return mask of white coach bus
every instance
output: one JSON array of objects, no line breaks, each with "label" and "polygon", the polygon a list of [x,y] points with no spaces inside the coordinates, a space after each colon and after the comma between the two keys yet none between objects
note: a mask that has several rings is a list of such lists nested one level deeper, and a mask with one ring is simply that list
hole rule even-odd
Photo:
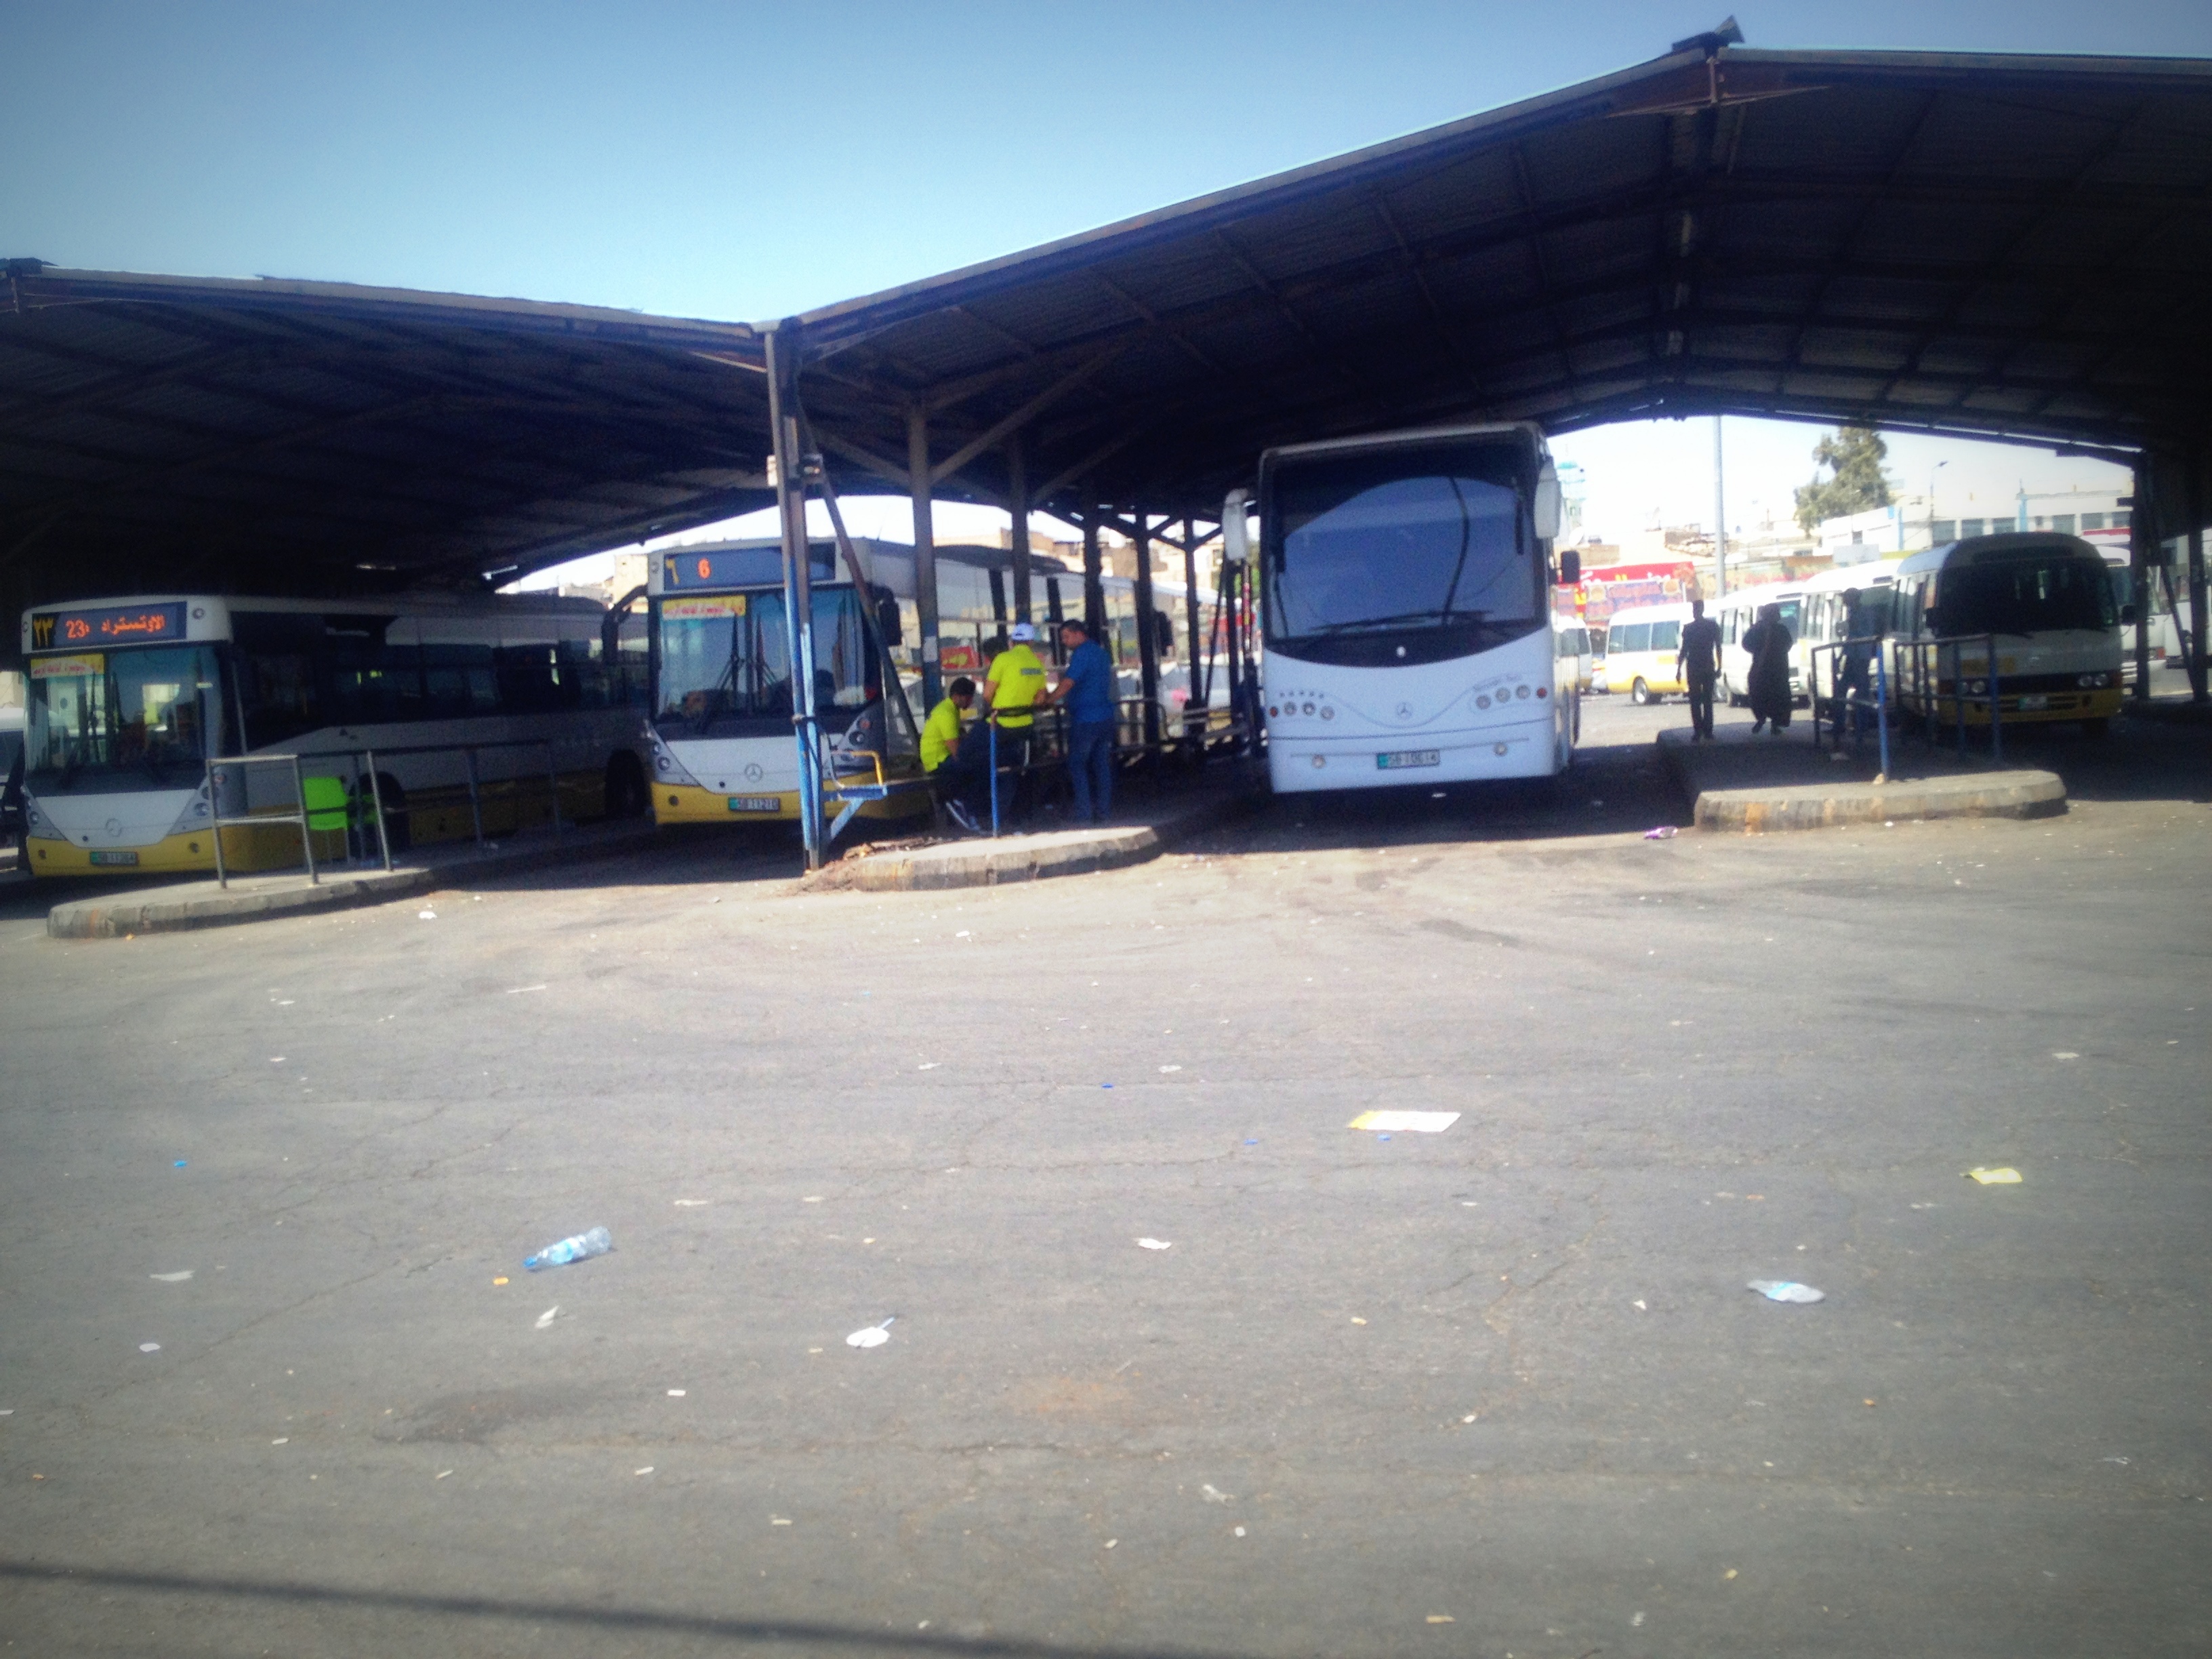
[{"label": "white coach bus", "polygon": [[[1558,529],[1559,485],[1540,429],[1513,422],[1415,431],[1273,449],[1261,458],[1258,483],[1265,647],[1262,687],[1273,788],[1297,792],[1551,775],[1570,765],[1574,737],[1571,702],[1559,696],[1552,609],[1553,583],[1577,580],[1579,560],[1570,551],[1554,573],[1549,542]],[[1243,503],[1235,497],[1224,511],[1233,557],[1243,538]]]},{"label": "white coach bus", "polygon": [[[333,776],[361,795],[346,816],[367,825],[367,850],[376,851],[372,803],[380,796],[392,847],[507,830],[550,819],[556,780],[562,818],[645,811],[645,640],[641,623],[623,629],[594,600],[533,594],[507,597],[429,593],[329,600],[182,594],[115,598],[31,608],[21,621],[29,669],[24,780],[27,869],[39,876],[215,870],[207,763],[236,755],[300,755],[303,780]],[[225,769],[222,852],[230,870],[291,866],[301,857],[296,823],[231,824],[234,816],[291,811],[297,804],[289,766],[267,764]],[[365,752],[376,754],[374,790],[362,770]]]}]

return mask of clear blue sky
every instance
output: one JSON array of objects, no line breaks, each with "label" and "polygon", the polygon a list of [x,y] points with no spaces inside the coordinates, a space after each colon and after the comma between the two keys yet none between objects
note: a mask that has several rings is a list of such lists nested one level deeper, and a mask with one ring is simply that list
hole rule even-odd
[{"label": "clear blue sky", "polygon": [[[1542,5],[1401,0],[1118,0],[1118,3],[529,4],[99,3],[97,0],[0,0],[0,111],[5,111],[7,163],[0,168],[0,252],[82,267],[214,275],[280,275],[612,305],[664,313],[757,320],[897,284],[1549,89],[1658,55],[1672,40],[1717,24],[1729,0],[1594,0]],[[1736,10],[1751,45],[2212,55],[2212,6],[2201,0],[1872,0],[1820,5],[1747,0]]]}]

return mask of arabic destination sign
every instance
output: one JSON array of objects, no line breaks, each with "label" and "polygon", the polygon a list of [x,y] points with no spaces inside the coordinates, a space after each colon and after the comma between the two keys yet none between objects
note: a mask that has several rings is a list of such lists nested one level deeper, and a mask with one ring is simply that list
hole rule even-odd
[{"label": "arabic destination sign", "polygon": [[185,636],[185,603],[179,602],[140,606],[77,609],[33,614],[32,650],[74,649],[94,645],[124,645],[182,641]]}]

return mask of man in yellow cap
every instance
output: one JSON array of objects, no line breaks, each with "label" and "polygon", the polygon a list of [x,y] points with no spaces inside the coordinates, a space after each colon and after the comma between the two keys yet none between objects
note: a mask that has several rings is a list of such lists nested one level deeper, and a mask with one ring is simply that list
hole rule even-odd
[{"label": "man in yellow cap", "polygon": [[1035,705],[1045,699],[1047,690],[1044,665],[1033,648],[1036,631],[1031,623],[1017,622],[1009,630],[1010,646],[993,659],[985,678],[990,695],[989,720],[997,730],[997,759],[1001,772],[1012,774],[1012,790],[1003,780],[1000,787],[1002,808],[1018,805],[1025,793],[1023,786],[1029,768]]}]

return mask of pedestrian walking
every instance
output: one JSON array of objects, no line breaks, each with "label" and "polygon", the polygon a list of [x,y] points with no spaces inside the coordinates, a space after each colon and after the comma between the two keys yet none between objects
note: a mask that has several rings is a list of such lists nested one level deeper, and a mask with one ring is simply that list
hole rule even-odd
[{"label": "pedestrian walking", "polygon": [[1073,822],[1079,823],[1105,823],[1110,810],[1117,709],[1113,666],[1103,647],[1090,639],[1087,623],[1072,617],[1060,623],[1061,641],[1069,655],[1059,682],[1049,696],[1054,703],[1065,705],[1069,722],[1068,768],[1073,794]]},{"label": "pedestrian walking", "polygon": [[1714,738],[1714,692],[1718,672],[1721,637],[1718,623],[1705,617],[1704,600],[1692,599],[1692,617],[1681,629],[1675,663],[1676,677],[1686,684],[1693,726],[1693,742]]},{"label": "pedestrian walking", "polygon": [[1782,620],[1779,605],[1760,606],[1756,622],[1744,634],[1742,644],[1752,658],[1747,681],[1748,699],[1754,719],[1753,733],[1766,726],[1778,737],[1789,726],[1793,708],[1790,672],[1790,653],[1795,639]]}]

